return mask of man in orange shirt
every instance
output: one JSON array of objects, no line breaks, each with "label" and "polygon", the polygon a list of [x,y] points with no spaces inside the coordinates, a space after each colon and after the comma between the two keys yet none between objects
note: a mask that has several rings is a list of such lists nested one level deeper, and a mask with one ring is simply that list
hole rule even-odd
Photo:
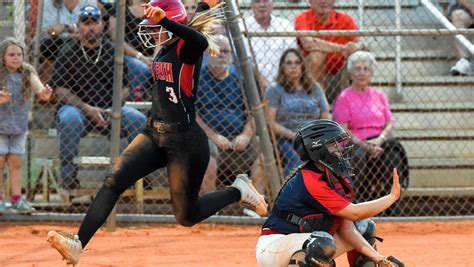
[{"label": "man in orange shirt", "polygon": [[[314,79],[322,85],[326,90],[326,97],[331,105],[341,88],[335,82],[340,82],[341,77],[340,73],[344,66],[347,56],[360,49],[361,47],[356,36],[319,36],[317,37],[299,37],[298,44],[306,56],[308,67]],[[335,0],[308,0],[312,7],[296,16],[295,23],[295,30],[357,30],[358,28],[352,17],[342,12],[338,12],[334,10],[334,6]]]}]

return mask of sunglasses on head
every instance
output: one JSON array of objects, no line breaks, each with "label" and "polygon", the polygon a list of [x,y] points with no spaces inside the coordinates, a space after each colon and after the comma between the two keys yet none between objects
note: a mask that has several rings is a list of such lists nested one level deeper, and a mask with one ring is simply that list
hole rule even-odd
[{"label": "sunglasses on head", "polygon": [[82,9],[79,16],[79,20],[82,22],[84,22],[88,20],[89,19],[91,19],[96,22],[97,21],[100,19],[101,15],[100,11],[97,8],[93,7],[86,7]]}]

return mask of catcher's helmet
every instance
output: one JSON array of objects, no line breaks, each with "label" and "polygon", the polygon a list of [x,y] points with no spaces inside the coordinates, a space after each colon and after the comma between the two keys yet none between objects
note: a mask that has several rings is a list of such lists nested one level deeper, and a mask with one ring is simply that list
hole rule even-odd
[{"label": "catcher's helmet", "polygon": [[[172,38],[172,33],[168,31],[160,25],[149,19],[145,18],[140,22],[139,27],[138,35],[140,39],[146,47],[154,47],[160,45],[164,43]],[[148,4],[154,7],[159,7],[164,11],[167,18],[176,22],[184,24],[187,22],[187,17],[184,5],[182,3],[180,0],[151,0]],[[161,33],[167,33],[167,37],[165,40],[161,40],[159,37]]]},{"label": "catcher's helmet", "polygon": [[[350,162],[350,152],[353,146],[346,146],[351,136],[336,122],[329,120],[313,120],[305,123],[300,126],[294,138],[293,143],[295,150],[303,161],[309,160],[315,162],[321,163],[338,175],[343,176],[354,176],[353,169]],[[328,150],[328,145],[337,145],[337,151],[335,152]]]}]

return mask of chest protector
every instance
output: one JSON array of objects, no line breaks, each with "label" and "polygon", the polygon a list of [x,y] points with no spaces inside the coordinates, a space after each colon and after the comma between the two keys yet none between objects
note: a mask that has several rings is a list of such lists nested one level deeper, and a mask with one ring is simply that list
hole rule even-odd
[{"label": "chest protector", "polygon": [[[301,233],[311,233],[317,231],[322,231],[327,232],[333,235],[337,232],[342,222],[342,218],[328,214],[323,213],[311,214],[307,215],[303,217],[298,216],[290,212],[275,209],[273,212],[277,217],[286,221],[293,224],[298,225]],[[345,193],[352,193],[351,187],[344,181],[338,177],[337,178],[342,186]],[[328,176],[329,184],[332,188],[335,188],[334,177],[329,172],[326,167],[326,175]],[[316,173],[316,180],[320,178],[322,174]]]}]

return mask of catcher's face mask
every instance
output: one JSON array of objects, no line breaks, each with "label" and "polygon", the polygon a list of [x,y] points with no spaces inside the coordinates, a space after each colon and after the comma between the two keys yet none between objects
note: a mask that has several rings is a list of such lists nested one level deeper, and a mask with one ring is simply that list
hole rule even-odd
[{"label": "catcher's face mask", "polygon": [[348,136],[344,136],[341,138],[336,138],[331,142],[326,143],[323,149],[327,151],[328,155],[324,161],[336,174],[344,176],[353,176],[353,169],[350,162],[351,157],[351,153],[353,146],[349,144],[349,140]]},{"label": "catcher's face mask", "polygon": [[348,141],[347,139],[343,139],[338,141],[327,144],[326,145],[327,149],[329,153],[341,158],[342,157],[344,157],[344,155],[348,155],[352,146],[346,146],[348,145]]}]

